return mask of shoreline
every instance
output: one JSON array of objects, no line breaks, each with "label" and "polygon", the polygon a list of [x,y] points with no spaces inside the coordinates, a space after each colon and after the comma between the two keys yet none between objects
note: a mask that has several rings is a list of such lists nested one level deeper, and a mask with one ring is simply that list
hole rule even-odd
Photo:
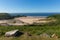
[{"label": "shoreline", "polygon": [[42,18],[45,18],[49,16],[26,16],[29,17],[33,17],[40,18],[38,17]]}]

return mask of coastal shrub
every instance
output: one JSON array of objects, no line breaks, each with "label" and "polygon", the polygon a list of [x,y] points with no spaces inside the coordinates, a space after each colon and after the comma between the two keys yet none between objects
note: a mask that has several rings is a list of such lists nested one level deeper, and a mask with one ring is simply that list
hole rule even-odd
[{"label": "coastal shrub", "polygon": [[0,36],[3,36],[5,33],[4,32],[0,32]]}]

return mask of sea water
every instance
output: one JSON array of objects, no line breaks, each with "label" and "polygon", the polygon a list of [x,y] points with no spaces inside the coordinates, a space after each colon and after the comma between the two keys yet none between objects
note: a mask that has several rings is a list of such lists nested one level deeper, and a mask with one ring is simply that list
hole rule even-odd
[{"label": "sea water", "polygon": [[13,16],[20,15],[31,16],[49,16],[57,14],[60,14],[60,13],[9,13]]}]

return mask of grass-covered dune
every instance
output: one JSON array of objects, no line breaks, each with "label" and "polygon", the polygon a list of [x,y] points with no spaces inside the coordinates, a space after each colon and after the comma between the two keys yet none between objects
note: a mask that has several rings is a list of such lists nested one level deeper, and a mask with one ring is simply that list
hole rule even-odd
[{"label": "grass-covered dune", "polygon": [[[46,18],[56,19],[57,21],[53,24],[57,25],[60,25],[60,14],[56,14],[54,15],[49,16]],[[53,23],[53,22],[52,21],[52,23]]]}]

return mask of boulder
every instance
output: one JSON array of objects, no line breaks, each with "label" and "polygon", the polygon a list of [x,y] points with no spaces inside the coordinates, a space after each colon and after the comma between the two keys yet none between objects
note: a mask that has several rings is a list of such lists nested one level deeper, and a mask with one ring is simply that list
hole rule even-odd
[{"label": "boulder", "polygon": [[54,34],[51,35],[51,39],[52,38],[55,40],[59,40],[59,39],[58,35],[54,33]]},{"label": "boulder", "polygon": [[7,32],[6,31],[5,36],[8,37],[14,36],[17,37],[23,34],[22,32],[19,32],[19,30],[14,30],[12,31]]},{"label": "boulder", "polygon": [[26,32],[25,35],[30,36],[32,36],[30,33]]},{"label": "boulder", "polygon": [[46,38],[50,38],[50,36],[48,34],[44,33],[39,35],[41,36],[39,37]]},{"label": "boulder", "polygon": [[54,38],[58,38],[58,37],[55,33],[50,37]]}]

